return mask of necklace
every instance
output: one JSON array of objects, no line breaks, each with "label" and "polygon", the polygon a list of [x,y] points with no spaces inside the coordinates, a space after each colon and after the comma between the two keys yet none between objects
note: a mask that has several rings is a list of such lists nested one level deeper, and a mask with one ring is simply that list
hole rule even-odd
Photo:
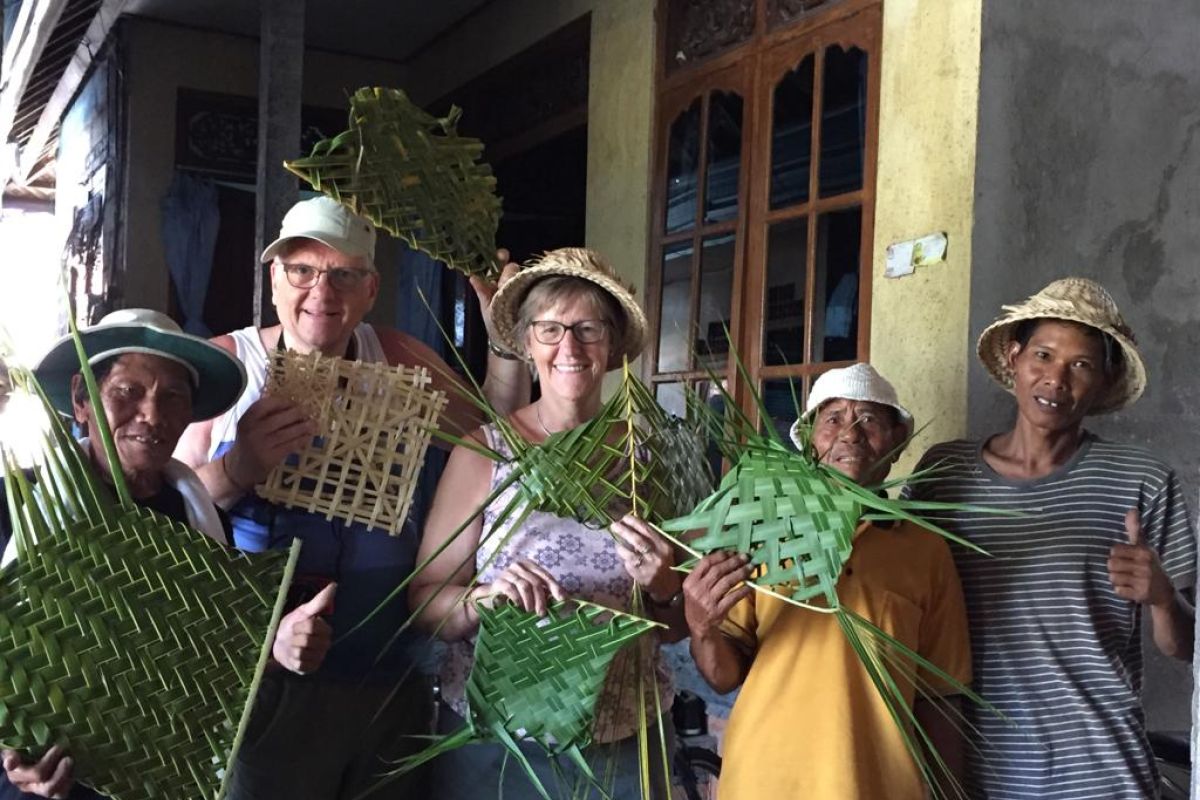
[{"label": "necklace", "polygon": [[537,420],[541,428],[548,438],[554,434],[548,428],[542,419],[541,410],[541,404],[540,401],[535,405],[535,412]]}]

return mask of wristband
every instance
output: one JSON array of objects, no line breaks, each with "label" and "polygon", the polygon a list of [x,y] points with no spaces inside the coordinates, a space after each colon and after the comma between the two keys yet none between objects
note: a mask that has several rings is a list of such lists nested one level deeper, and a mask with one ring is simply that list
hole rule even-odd
[{"label": "wristband", "polygon": [[489,336],[488,341],[488,348],[491,353],[500,358],[505,360],[518,361],[523,360],[519,355],[500,348]]}]

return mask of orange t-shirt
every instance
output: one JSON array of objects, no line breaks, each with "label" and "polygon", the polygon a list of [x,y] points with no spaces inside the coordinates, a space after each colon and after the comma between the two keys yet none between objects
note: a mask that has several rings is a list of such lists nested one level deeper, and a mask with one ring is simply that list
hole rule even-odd
[{"label": "orange t-shirt", "polygon": [[[799,799],[812,800],[922,800],[925,783],[892,717],[834,616],[801,608],[758,592],[733,609],[724,629],[753,655],[751,667],[734,706],[726,732],[719,796],[721,800]],[[965,685],[971,680],[971,658],[962,588],[948,547],[941,537],[907,522],[885,527],[863,523],[857,532],[852,553],[837,586],[841,604],[868,620]],[[955,691],[938,677],[922,670],[919,677],[939,695]],[[914,690],[910,682],[900,681],[911,706]]]}]

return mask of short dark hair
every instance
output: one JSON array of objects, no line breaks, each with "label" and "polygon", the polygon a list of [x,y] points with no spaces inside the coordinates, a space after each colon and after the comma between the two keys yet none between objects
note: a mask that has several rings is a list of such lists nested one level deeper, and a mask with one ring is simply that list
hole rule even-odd
[{"label": "short dark hair", "polygon": [[[115,356],[106,359],[96,364],[92,365],[92,370],[98,387],[102,384],[104,380],[111,371],[117,359]],[[81,405],[89,400],[86,384],[82,379],[82,374],[81,379],[75,388],[73,396],[73,401],[77,404]]]},{"label": "short dark hair", "polygon": [[1113,377],[1120,373],[1124,366],[1124,354],[1122,348],[1111,335],[1097,328],[1086,324],[1064,319],[1041,317],[1019,321],[1013,330],[1013,340],[1017,342],[1021,351],[1025,348],[1040,324],[1047,321],[1073,325],[1081,329],[1090,337],[1100,342],[1102,350],[1102,369],[1105,377]]}]

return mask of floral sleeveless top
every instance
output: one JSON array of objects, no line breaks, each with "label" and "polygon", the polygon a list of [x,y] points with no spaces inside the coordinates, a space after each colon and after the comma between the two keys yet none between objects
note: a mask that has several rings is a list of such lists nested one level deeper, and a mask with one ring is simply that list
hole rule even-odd
[{"label": "floral sleeveless top", "polygon": [[[498,515],[515,499],[516,485],[506,488],[485,510],[483,516],[483,539],[475,555],[479,582],[488,584],[513,562],[522,558],[534,561],[548,571],[569,595],[619,610],[630,610],[633,580],[624,569],[608,530],[589,528],[576,521],[534,510],[496,553],[496,548],[512,530],[511,521],[519,518],[519,512],[490,536]],[[668,711],[674,696],[674,679],[659,650],[653,630],[616,654],[597,703],[593,742],[619,741],[636,733],[638,724],[637,701],[638,697],[637,648],[648,642],[653,649],[653,661],[662,712]],[[442,697],[464,719],[468,714],[465,687],[473,662],[474,640],[449,643],[440,672]],[[512,452],[493,424],[483,426],[489,447],[506,459],[512,459]],[[511,462],[494,463],[490,489],[495,490],[513,469]],[[647,694],[647,717],[653,721],[655,712],[653,697]]]}]

